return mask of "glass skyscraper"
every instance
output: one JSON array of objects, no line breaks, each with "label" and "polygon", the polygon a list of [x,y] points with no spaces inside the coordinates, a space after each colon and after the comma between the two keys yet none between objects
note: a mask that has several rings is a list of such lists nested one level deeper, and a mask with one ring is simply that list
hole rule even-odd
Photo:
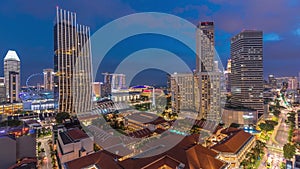
[{"label": "glass skyscraper", "polygon": [[255,30],[245,30],[231,38],[231,61],[232,59],[231,68],[231,91],[232,93],[231,104],[236,107],[246,107],[254,109],[258,111],[259,113],[263,113],[263,64],[263,32]]},{"label": "glass skyscraper", "polygon": [[78,113],[85,112],[91,110],[92,106],[92,84],[91,61],[90,29],[89,27],[82,25],[78,25],[76,19],[76,13],[75,13],[60,9],[57,7],[56,19],[54,27],[54,69],[55,73],[54,80],[54,93],[55,99],[58,104],[58,112]]}]

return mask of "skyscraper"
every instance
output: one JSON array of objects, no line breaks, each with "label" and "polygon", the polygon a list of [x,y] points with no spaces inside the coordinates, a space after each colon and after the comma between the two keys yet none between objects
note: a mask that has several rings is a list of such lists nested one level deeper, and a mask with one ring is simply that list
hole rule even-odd
[{"label": "skyscraper", "polygon": [[205,118],[205,119],[217,121],[221,119],[221,101],[220,78],[220,72],[218,68],[218,62],[214,60],[215,55],[214,44],[215,44],[214,37],[214,22],[200,22],[196,34],[196,42],[197,46],[196,48],[197,52],[196,63],[196,78],[198,79],[199,91],[200,105],[198,109],[199,111],[199,118]]},{"label": "skyscraper", "polygon": [[54,28],[54,70],[56,74],[54,78],[54,93],[56,100],[58,103],[58,112],[78,113],[87,111],[92,109],[92,84],[91,61],[90,35],[90,31],[89,27],[82,25],[78,25],[76,19],[76,13],[75,13],[60,9],[57,6],[56,21]]},{"label": "skyscraper", "polygon": [[231,86],[232,98],[231,100],[232,106],[239,107],[246,107],[256,109],[259,113],[263,113],[263,32],[254,30],[245,30],[231,38],[231,51],[232,67]]},{"label": "skyscraper", "polygon": [[45,69],[43,70],[44,78],[44,89],[50,91],[54,90],[53,89],[53,77],[54,73],[53,69]]},{"label": "skyscraper", "polygon": [[297,77],[290,77],[288,80],[288,90],[295,90],[293,91],[297,90],[298,86],[298,82]]},{"label": "skyscraper", "polygon": [[227,63],[227,67],[225,72],[224,73],[225,78],[226,92],[230,93],[231,92],[231,88],[230,84],[231,84],[230,80],[231,72],[231,59],[228,59]]},{"label": "skyscraper", "polygon": [[20,85],[20,60],[16,52],[12,50],[9,50],[6,55],[4,59],[4,73],[6,92],[6,96],[8,100],[12,103],[14,102],[18,102],[20,100],[18,96],[19,95]]},{"label": "skyscraper", "polygon": [[277,87],[277,81],[274,75],[272,74],[271,73],[268,77],[268,82],[270,86],[274,89],[278,88]]},{"label": "skyscraper", "polygon": [[126,88],[126,83],[125,79],[126,81],[125,76],[126,78],[125,74],[110,74],[111,76],[111,84],[112,82],[111,86],[112,84],[111,89],[114,90],[118,90]]},{"label": "skyscraper", "polygon": [[4,77],[0,77],[0,103],[2,103],[6,102],[6,92],[5,81]]}]

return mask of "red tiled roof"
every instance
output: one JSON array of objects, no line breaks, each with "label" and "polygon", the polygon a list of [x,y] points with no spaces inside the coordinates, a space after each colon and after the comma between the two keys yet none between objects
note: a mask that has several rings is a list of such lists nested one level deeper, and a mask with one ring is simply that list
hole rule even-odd
[{"label": "red tiled roof", "polygon": [[68,169],[81,169],[88,166],[95,165],[101,168],[102,169],[121,169],[121,167],[116,163],[114,159],[116,156],[113,155],[105,151],[101,151],[94,153],[68,162],[64,164],[66,165]]},{"label": "red tiled roof", "polygon": [[76,129],[72,129],[67,131],[68,136],[73,140],[75,141],[78,140],[86,138],[88,138],[88,135],[81,130],[77,128]]},{"label": "red tiled roof", "polygon": [[200,169],[198,168],[207,169],[220,169],[227,165],[226,163],[216,159],[217,153],[209,149],[195,143],[195,142],[199,137],[199,135],[185,136],[177,145],[173,147],[169,150],[160,154],[144,158],[130,158],[123,161],[116,161],[115,159],[117,156],[110,153],[104,150],[81,158],[71,161],[66,163],[67,168],[72,169],[77,169],[89,166],[94,165],[103,169],[118,169],[122,168],[129,169],[156,169],[164,165],[167,165],[172,168],[176,168],[180,163],[184,164],[184,169]]},{"label": "red tiled roof", "polygon": [[225,132],[227,135],[228,133],[228,136],[224,138],[221,142],[211,147],[213,149],[219,152],[225,152],[232,153],[236,154],[252,137],[254,136],[242,130],[232,130],[230,131],[225,129],[225,131],[224,132],[222,131],[223,134]]},{"label": "red tiled roof", "polygon": [[37,159],[35,158],[26,158],[22,159],[19,163],[15,164],[7,169],[13,169],[17,168],[26,164],[31,164],[32,163],[37,164]]},{"label": "red tiled roof", "polygon": [[154,133],[149,129],[147,128],[143,128],[145,129],[138,130],[128,134],[128,136],[136,138],[141,138],[150,136]]},{"label": "red tiled roof", "polygon": [[203,145],[197,145],[193,147],[186,151],[186,155],[187,155],[189,169],[200,169],[198,168],[205,169],[219,169],[225,167],[227,164],[224,162],[218,159],[216,159],[216,156],[219,154],[215,152],[202,146]]},{"label": "red tiled roof", "polygon": [[171,168],[175,168],[179,166],[180,164],[180,162],[173,158],[167,155],[165,156],[164,156],[151,163],[141,169],[156,169],[164,165],[166,165]]}]

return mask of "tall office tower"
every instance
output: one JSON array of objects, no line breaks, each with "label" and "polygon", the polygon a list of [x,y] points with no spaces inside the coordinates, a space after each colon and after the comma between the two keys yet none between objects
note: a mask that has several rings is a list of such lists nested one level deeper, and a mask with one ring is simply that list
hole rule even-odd
[{"label": "tall office tower", "polygon": [[260,113],[264,113],[263,104],[263,83],[264,85],[263,76],[263,32],[254,30],[245,30],[231,38],[231,48],[232,70],[231,87],[232,97],[231,102],[232,106],[241,107],[246,107],[251,108],[256,110]]},{"label": "tall office tower", "polygon": [[0,103],[5,103],[6,101],[6,94],[5,81],[4,77],[0,77]]},{"label": "tall office tower", "polygon": [[221,118],[221,91],[220,86],[221,74],[218,68],[218,62],[214,60],[215,55],[214,42],[214,22],[200,22],[196,34],[196,49],[197,53],[196,62],[196,78],[199,80],[198,85],[200,101],[200,105],[198,109],[199,111],[199,118],[203,118],[208,120],[219,121]]},{"label": "tall office tower", "polygon": [[290,77],[288,80],[288,90],[294,90],[295,91],[298,87],[298,82],[297,77]]},{"label": "tall office tower", "polygon": [[92,84],[91,61],[90,32],[89,27],[77,24],[76,17],[76,13],[75,13],[60,9],[57,6],[56,21],[54,27],[54,70],[56,74],[54,78],[54,94],[55,98],[58,103],[58,112],[78,113],[87,111],[91,110],[92,106]]},{"label": "tall office tower", "polygon": [[111,85],[112,87],[111,83],[112,85],[111,80],[111,76],[107,71],[106,73],[102,73],[103,76],[104,74],[104,82],[101,86],[101,97],[107,97],[111,95],[111,90],[112,92]]},{"label": "tall office tower", "polygon": [[20,88],[20,60],[16,52],[12,50],[9,50],[6,55],[4,59],[4,74],[6,90],[6,96],[9,101],[9,102],[14,103],[12,102],[17,102],[20,100],[18,96]]},{"label": "tall office tower", "polygon": [[181,110],[196,111],[196,102],[200,101],[195,99],[200,98],[196,96],[196,95],[198,91],[197,90],[198,87],[196,79],[193,73],[174,73],[169,75],[168,76],[168,88],[172,95],[171,99],[173,112],[179,113]]},{"label": "tall office tower", "polygon": [[228,59],[227,63],[227,67],[225,72],[224,73],[225,78],[226,92],[230,93],[231,91],[231,87],[230,82],[231,84],[230,80],[231,72],[231,59]]},{"label": "tall office tower", "polygon": [[50,91],[54,90],[53,89],[53,80],[54,70],[52,69],[45,69],[43,70],[44,78],[44,89]]},{"label": "tall office tower", "polygon": [[111,74],[111,85],[112,85],[111,87],[112,91],[117,90],[123,89],[126,88],[126,82],[125,75],[123,74]]},{"label": "tall office tower", "polygon": [[270,86],[274,89],[277,89],[277,81],[274,75],[270,74],[268,77],[268,82]]}]

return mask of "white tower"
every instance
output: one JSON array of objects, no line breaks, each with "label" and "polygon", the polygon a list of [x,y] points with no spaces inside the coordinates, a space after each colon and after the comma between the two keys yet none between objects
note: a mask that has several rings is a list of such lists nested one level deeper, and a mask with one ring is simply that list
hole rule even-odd
[{"label": "white tower", "polygon": [[12,50],[9,50],[6,55],[4,59],[4,74],[6,90],[6,96],[9,100],[11,103],[20,100],[18,96],[19,95],[20,85],[20,60],[16,52]]}]

